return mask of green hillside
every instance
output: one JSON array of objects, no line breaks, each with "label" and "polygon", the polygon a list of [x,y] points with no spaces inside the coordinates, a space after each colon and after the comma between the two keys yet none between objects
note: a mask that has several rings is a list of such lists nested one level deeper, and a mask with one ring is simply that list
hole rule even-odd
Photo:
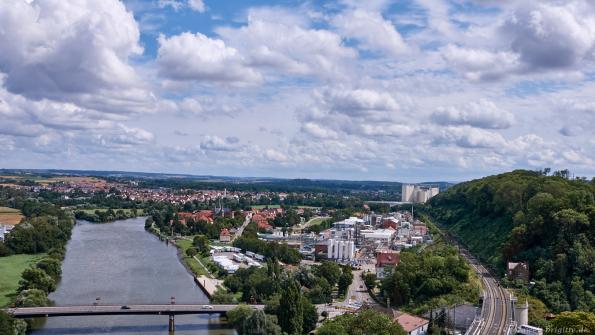
[{"label": "green hillside", "polygon": [[434,219],[459,238],[473,252],[494,268],[502,273],[507,261],[528,261],[534,286],[530,292],[541,299],[554,311],[581,309],[595,311],[595,249],[593,245],[595,238],[595,182],[578,179],[569,180],[567,171],[555,172],[556,176],[547,176],[541,172],[518,170],[512,172],[462,183],[433,198],[427,205],[427,209]]}]

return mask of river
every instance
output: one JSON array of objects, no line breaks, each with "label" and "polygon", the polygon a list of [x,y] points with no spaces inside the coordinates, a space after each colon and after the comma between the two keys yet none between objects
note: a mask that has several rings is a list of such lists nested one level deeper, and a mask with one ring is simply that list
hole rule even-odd
[{"label": "river", "polygon": [[[144,230],[144,218],[136,218],[104,224],[95,224],[84,221],[78,221],[74,228],[71,240],[67,244],[66,256],[62,265],[62,278],[56,290],[49,296],[56,306],[79,305],[90,305],[100,296],[99,304],[161,304],[170,302],[170,297],[174,296],[177,303],[207,303],[208,299],[178,259],[176,247],[162,242],[156,237]],[[30,334],[36,335],[57,334],[64,335],[87,334],[168,334],[168,316],[86,316],[84,317],[52,317],[36,325]],[[185,315],[176,317],[176,334],[233,334],[236,333],[223,323],[218,315]]]}]

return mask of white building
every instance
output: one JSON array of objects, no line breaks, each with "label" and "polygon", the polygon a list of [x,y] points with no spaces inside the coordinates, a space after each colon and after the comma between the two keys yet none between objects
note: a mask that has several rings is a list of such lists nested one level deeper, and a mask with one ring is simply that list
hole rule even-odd
[{"label": "white building", "polygon": [[434,196],[439,193],[439,188],[431,187],[423,187],[418,185],[404,184],[402,186],[402,202],[419,203],[424,203]]},{"label": "white building", "polygon": [[331,259],[342,260],[353,260],[355,257],[355,246],[354,242],[350,240],[348,241],[337,240],[333,239],[329,239],[327,242],[327,258]]},{"label": "white building", "polygon": [[388,243],[392,240],[396,232],[396,230],[392,229],[387,229],[365,230],[361,230],[360,233],[366,241],[367,240],[371,240],[383,242]]},{"label": "white building", "polygon": [[412,202],[415,186],[410,184],[403,184],[402,187],[402,202]]},{"label": "white building", "polygon": [[14,225],[8,225],[0,224],[0,241],[2,241],[4,240],[6,235],[14,228]]}]

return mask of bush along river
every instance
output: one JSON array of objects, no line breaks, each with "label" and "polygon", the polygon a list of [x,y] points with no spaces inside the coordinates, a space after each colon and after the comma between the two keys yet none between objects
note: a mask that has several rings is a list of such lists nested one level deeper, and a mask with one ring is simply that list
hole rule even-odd
[{"label": "bush along river", "polygon": [[[115,305],[150,304],[168,304],[172,295],[178,304],[208,304],[208,299],[178,259],[176,247],[171,244],[167,245],[158,238],[144,229],[145,217],[139,217],[106,224],[96,224],[85,221],[77,221],[70,240],[67,245],[66,256],[62,264],[62,278],[55,292],[51,293],[49,297],[56,306],[104,304]],[[35,335],[58,334],[62,335],[77,334],[168,334],[168,316],[133,315],[129,316],[98,316],[50,317],[43,321],[37,320],[29,333]],[[175,334],[235,334],[235,331],[225,324],[218,315],[177,315],[176,320]]]}]

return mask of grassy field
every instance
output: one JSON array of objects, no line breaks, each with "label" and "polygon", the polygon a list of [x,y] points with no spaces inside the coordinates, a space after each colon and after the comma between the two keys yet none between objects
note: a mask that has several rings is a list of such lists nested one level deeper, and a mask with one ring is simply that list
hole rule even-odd
[{"label": "grassy field", "polygon": [[13,225],[15,225],[19,223],[24,216],[21,214],[20,210],[6,207],[0,207],[0,224]]},{"label": "grassy field", "polygon": [[310,220],[305,224],[308,226],[314,226],[319,224],[328,219],[330,219],[327,217],[316,217]]},{"label": "grassy field", "polygon": [[0,257],[0,307],[3,307],[9,304],[18,287],[18,283],[21,278],[22,272],[31,265],[34,264],[43,258],[46,254],[36,254],[34,255],[16,255],[4,257]]},{"label": "grassy field", "polygon": [[[95,214],[95,211],[98,210],[102,212],[104,212],[108,210],[107,208],[95,208],[91,209],[77,209],[89,214]],[[137,209],[137,213],[140,217],[141,216],[144,214],[144,210],[142,209]],[[132,211],[132,209],[122,209],[127,215],[131,215],[130,214]],[[118,211],[120,209],[113,209],[114,212]]]},{"label": "grassy field", "polygon": [[[183,256],[183,259],[186,264],[191,270],[194,274],[198,276],[203,275],[211,277],[207,271],[194,259],[186,255],[186,250],[193,245],[191,240],[180,239],[176,241],[176,245],[180,248]],[[198,257],[204,265],[211,261],[208,257],[204,257],[200,255],[196,255],[197,259]]]}]

